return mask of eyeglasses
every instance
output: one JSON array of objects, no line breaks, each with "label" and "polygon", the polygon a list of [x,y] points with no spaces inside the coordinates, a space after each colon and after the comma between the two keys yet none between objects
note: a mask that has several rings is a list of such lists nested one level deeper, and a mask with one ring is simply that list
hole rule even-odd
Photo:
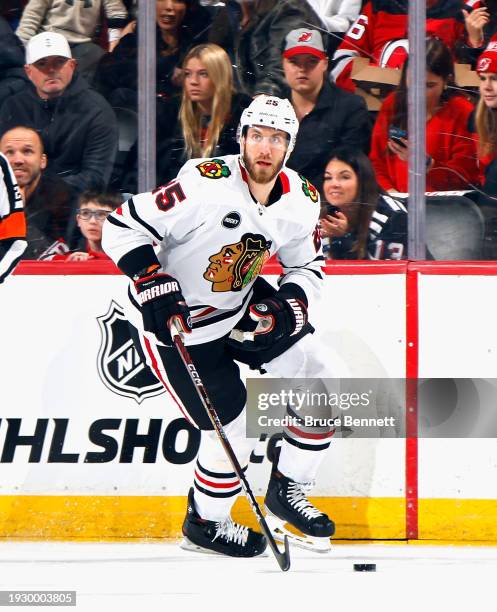
[{"label": "eyeglasses", "polygon": [[89,209],[78,209],[77,214],[81,219],[85,220],[89,220],[94,218],[98,221],[104,222],[108,215],[113,211],[99,209],[95,210]]},{"label": "eyeglasses", "polygon": [[283,149],[287,147],[288,143],[288,139],[286,135],[278,134],[273,134],[265,136],[258,132],[251,132],[247,134],[246,140],[250,143],[256,145],[262,144],[266,139],[270,147],[275,148]]}]

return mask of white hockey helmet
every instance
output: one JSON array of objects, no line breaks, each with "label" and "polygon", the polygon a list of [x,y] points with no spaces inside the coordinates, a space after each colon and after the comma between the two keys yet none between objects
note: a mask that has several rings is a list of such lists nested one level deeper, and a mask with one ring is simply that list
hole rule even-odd
[{"label": "white hockey helmet", "polygon": [[[292,105],[288,99],[265,95],[258,95],[242,113],[237,133],[237,140],[241,143],[241,138],[245,135],[246,128],[257,125],[274,128],[286,132],[289,136],[289,143],[284,162],[286,162],[294,148],[299,125],[295,112]],[[244,155],[242,149],[240,154]]]}]

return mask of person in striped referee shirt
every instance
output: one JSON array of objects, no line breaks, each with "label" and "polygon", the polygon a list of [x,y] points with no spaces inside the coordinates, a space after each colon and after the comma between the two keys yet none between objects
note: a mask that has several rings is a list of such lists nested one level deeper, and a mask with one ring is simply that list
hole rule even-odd
[{"label": "person in striped referee shirt", "polygon": [[23,200],[13,172],[6,157],[0,153],[0,284],[12,272],[27,247],[26,234],[26,224],[23,207]]}]

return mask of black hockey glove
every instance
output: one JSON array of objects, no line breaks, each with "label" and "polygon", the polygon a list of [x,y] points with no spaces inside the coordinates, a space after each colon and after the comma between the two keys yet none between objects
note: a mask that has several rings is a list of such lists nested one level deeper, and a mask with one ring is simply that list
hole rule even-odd
[{"label": "black hockey glove", "polygon": [[295,298],[283,299],[275,295],[249,307],[249,318],[257,324],[253,331],[241,331],[236,329],[231,332],[230,339],[240,342],[245,350],[259,350],[269,348],[284,338],[298,334],[308,321],[307,308],[303,302]]},{"label": "black hockey glove", "polygon": [[134,282],[141,308],[145,330],[154,334],[160,342],[167,346],[174,345],[168,325],[172,317],[176,317],[181,326],[183,332],[190,333],[192,329],[190,312],[181,291],[179,283],[176,279],[164,272],[160,268],[152,272],[134,279]]}]

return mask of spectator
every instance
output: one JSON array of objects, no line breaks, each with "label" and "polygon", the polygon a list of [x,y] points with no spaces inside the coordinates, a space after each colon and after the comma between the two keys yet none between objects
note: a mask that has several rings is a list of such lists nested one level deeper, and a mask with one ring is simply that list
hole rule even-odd
[{"label": "spectator", "polygon": [[368,152],[371,129],[368,111],[363,100],[358,96],[342,90],[327,80],[328,60],[324,50],[321,34],[317,30],[297,29],[290,32],[286,37],[283,55],[283,66],[286,83],[290,88],[290,98],[300,124],[295,147],[288,161],[288,166],[299,172],[320,189],[326,160],[337,146],[346,145]]},{"label": "spectator", "polygon": [[0,285],[10,273],[11,273],[21,258],[27,245],[26,238],[26,226],[23,208],[22,197],[7,159],[0,152]]},{"label": "spectator", "polygon": [[72,50],[72,56],[78,61],[78,70],[91,82],[97,64],[104,53],[103,49],[92,41],[99,23],[102,10],[107,18],[109,43],[113,44],[119,39],[121,30],[126,24],[127,12],[122,0],[93,0],[89,2],[78,2],[63,0],[30,0],[25,8],[18,28],[16,33],[25,45],[34,35],[44,32],[57,32],[63,35],[69,43]]},{"label": "spectator", "polygon": [[[426,45],[426,132],[427,166],[426,183],[427,191],[453,190],[471,188],[477,181],[478,174],[472,138],[468,128],[468,119],[473,109],[472,104],[465,98],[457,94],[454,83],[454,67],[450,52],[440,39],[428,38]],[[376,172],[377,179],[382,188],[390,192],[408,192],[407,86],[408,69],[406,63],[403,68],[400,83],[396,90],[385,99],[377,118],[373,131],[370,157]]]},{"label": "spectator", "polygon": [[47,160],[40,135],[33,129],[25,127],[17,127],[6,132],[0,140],[0,150],[10,162],[24,202],[27,226],[28,247],[23,255],[23,259],[48,259],[55,253],[67,250],[70,230],[68,223],[71,216],[73,194],[68,185],[59,177],[46,174]]},{"label": "spectator", "polygon": [[492,197],[494,205],[496,203],[494,199],[497,195],[497,41],[490,43],[485,51],[480,57],[477,64],[477,69],[480,79],[480,99],[477,106],[475,116],[475,122],[478,141],[477,153],[479,162],[480,180],[484,193]]},{"label": "spectator", "polygon": [[235,0],[224,0],[224,2],[219,2],[216,0],[200,0],[200,4],[208,10],[212,21],[208,35],[208,42],[216,44],[224,49],[228,54],[233,64],[236,60],[235,44],[241,27],[241,22],[243,15],[241,5]]},{"label": "spectator", "polygon": [[462,63],[469,63],[474,68],[480,55],[488,43],[497,32],[497,0],[467,0],[463,12],[466,28],[468,35],[466,43],[461,48],[460,58]]},{"label": "spectator", "polygon": [[20,41],[15,35],[6,21],[0,17],[0,40],[2,40],[2,44],[0,48],[0,107],[5,100],[10,96],[25,88],[29,82],[23,69],[24,61],[24,49]]},{"label": "spectator", "polygon": [[16,28],[22,15],[25,6],[28,0],[2,0],[0,7],[0,16],[5,19],[6,19],[14,31]]},{"label": "spectator", "polygon": [[101,96],[89,88],[85,80],[80,75],[74,75],[76,61],[72,58],[69,46],[62,34],[49,32],[36,35],[27,44],[25,71],[32,84],[28,89],[7,99],[0,110],[0,136],[10,128],[20,125],[31,125],[41,134],[48,159],[47,173],[60,175],[72,188],[79,192],[89,188],[104,189],[109,179],[117,147],[117,125],[113,111]]},{"label": "spectator", "polygon": [[[179,91],[181,86],[181,65],[186,54],[192,46],[207,42],[210,22],[209,11],[200,5],[198,0],[156,0],[157,20],[157,35],[156,39],[157,59],[157,96],[168,98]],[[129,108],[136,110],[137,105],[138,77],[137,67],[138,57],[138,34],[136,30],[136,21],[132,21],[123,32],[123,36],[113,51],[102,58],[97,71],[96,85],[99,91],[111,102],[112,106]]]},{"label": "spectator", "polygon": [[[205,44],[194,47],[187,55],[183,64],[184,77],[181,104],[175,101],[177,119],[173,120],[174,130],[171,138],[159,139],[158,159],[160,183],[165,183],[175,177],[183,164],[189,159],[197,157],[216,157],[224,155],[238,153],[239,147],[236,141],[236,132],[243,109],[250,104],[251,97],[233,91],[232,67],[228,56],[224,50],[213,44]],[[165,132],[163,127],[158,133]]]},{"label": "spectator", "polygon": [[245,27],[241,30],[238,46],[238,76],[245,92],[251,96],[262,94],[284,96],[286,88],[281,62],[281,51],[283,47],[285,36],[292,30],[304,27],[319,26],[320,20],[308,3],[302,0],[256,0],[251,18]]},{"label": "spectator", "polygon": [[322,209],[321,218],[321,233],[324,238],[324,253],[331,259],[373,259],[377,260],[402,259],[406,258],[407,228],[407,211],[402,203],[386,194],[377,183],[371,163],[365,154],[358,150],[342,147],[334,152],[326,165],[323,184],[323,195],[326,202]]},{"label": "spectator", "polygon": [[[368,57],[375,65],[401,68],[407,57],[408,43],[408,0],[369,0],[365,5],[361,14],[349,30],[333,57],[332,77],[338,85],[350,91],[355,91],[355,86],[350,77],[353,58],[358,57]],[[426,23],[427,36],[438,37],[452,50],[462,43],[465,37],[461,0],[427,0]]]},{"label": "spectator", "polygon": [[122,197],[116,193],[102,193],[87,191],[82,194],[79,198],[79,206],[76,216],[77,224],[83,237],[83,244],[79,246],[76,250],[69,253],[55,256],[53,260],[78,261],[101,260],[111,260],[104,252],[102,248],[102,226],[108,215],[122,204]]},{"label": "spectator", "polygon": [[362,0],[307,0],[321,20],[328,33],[326,48],[327,54],[331,57],[343,38],[343,37],[360,13],[362,5]]}]

